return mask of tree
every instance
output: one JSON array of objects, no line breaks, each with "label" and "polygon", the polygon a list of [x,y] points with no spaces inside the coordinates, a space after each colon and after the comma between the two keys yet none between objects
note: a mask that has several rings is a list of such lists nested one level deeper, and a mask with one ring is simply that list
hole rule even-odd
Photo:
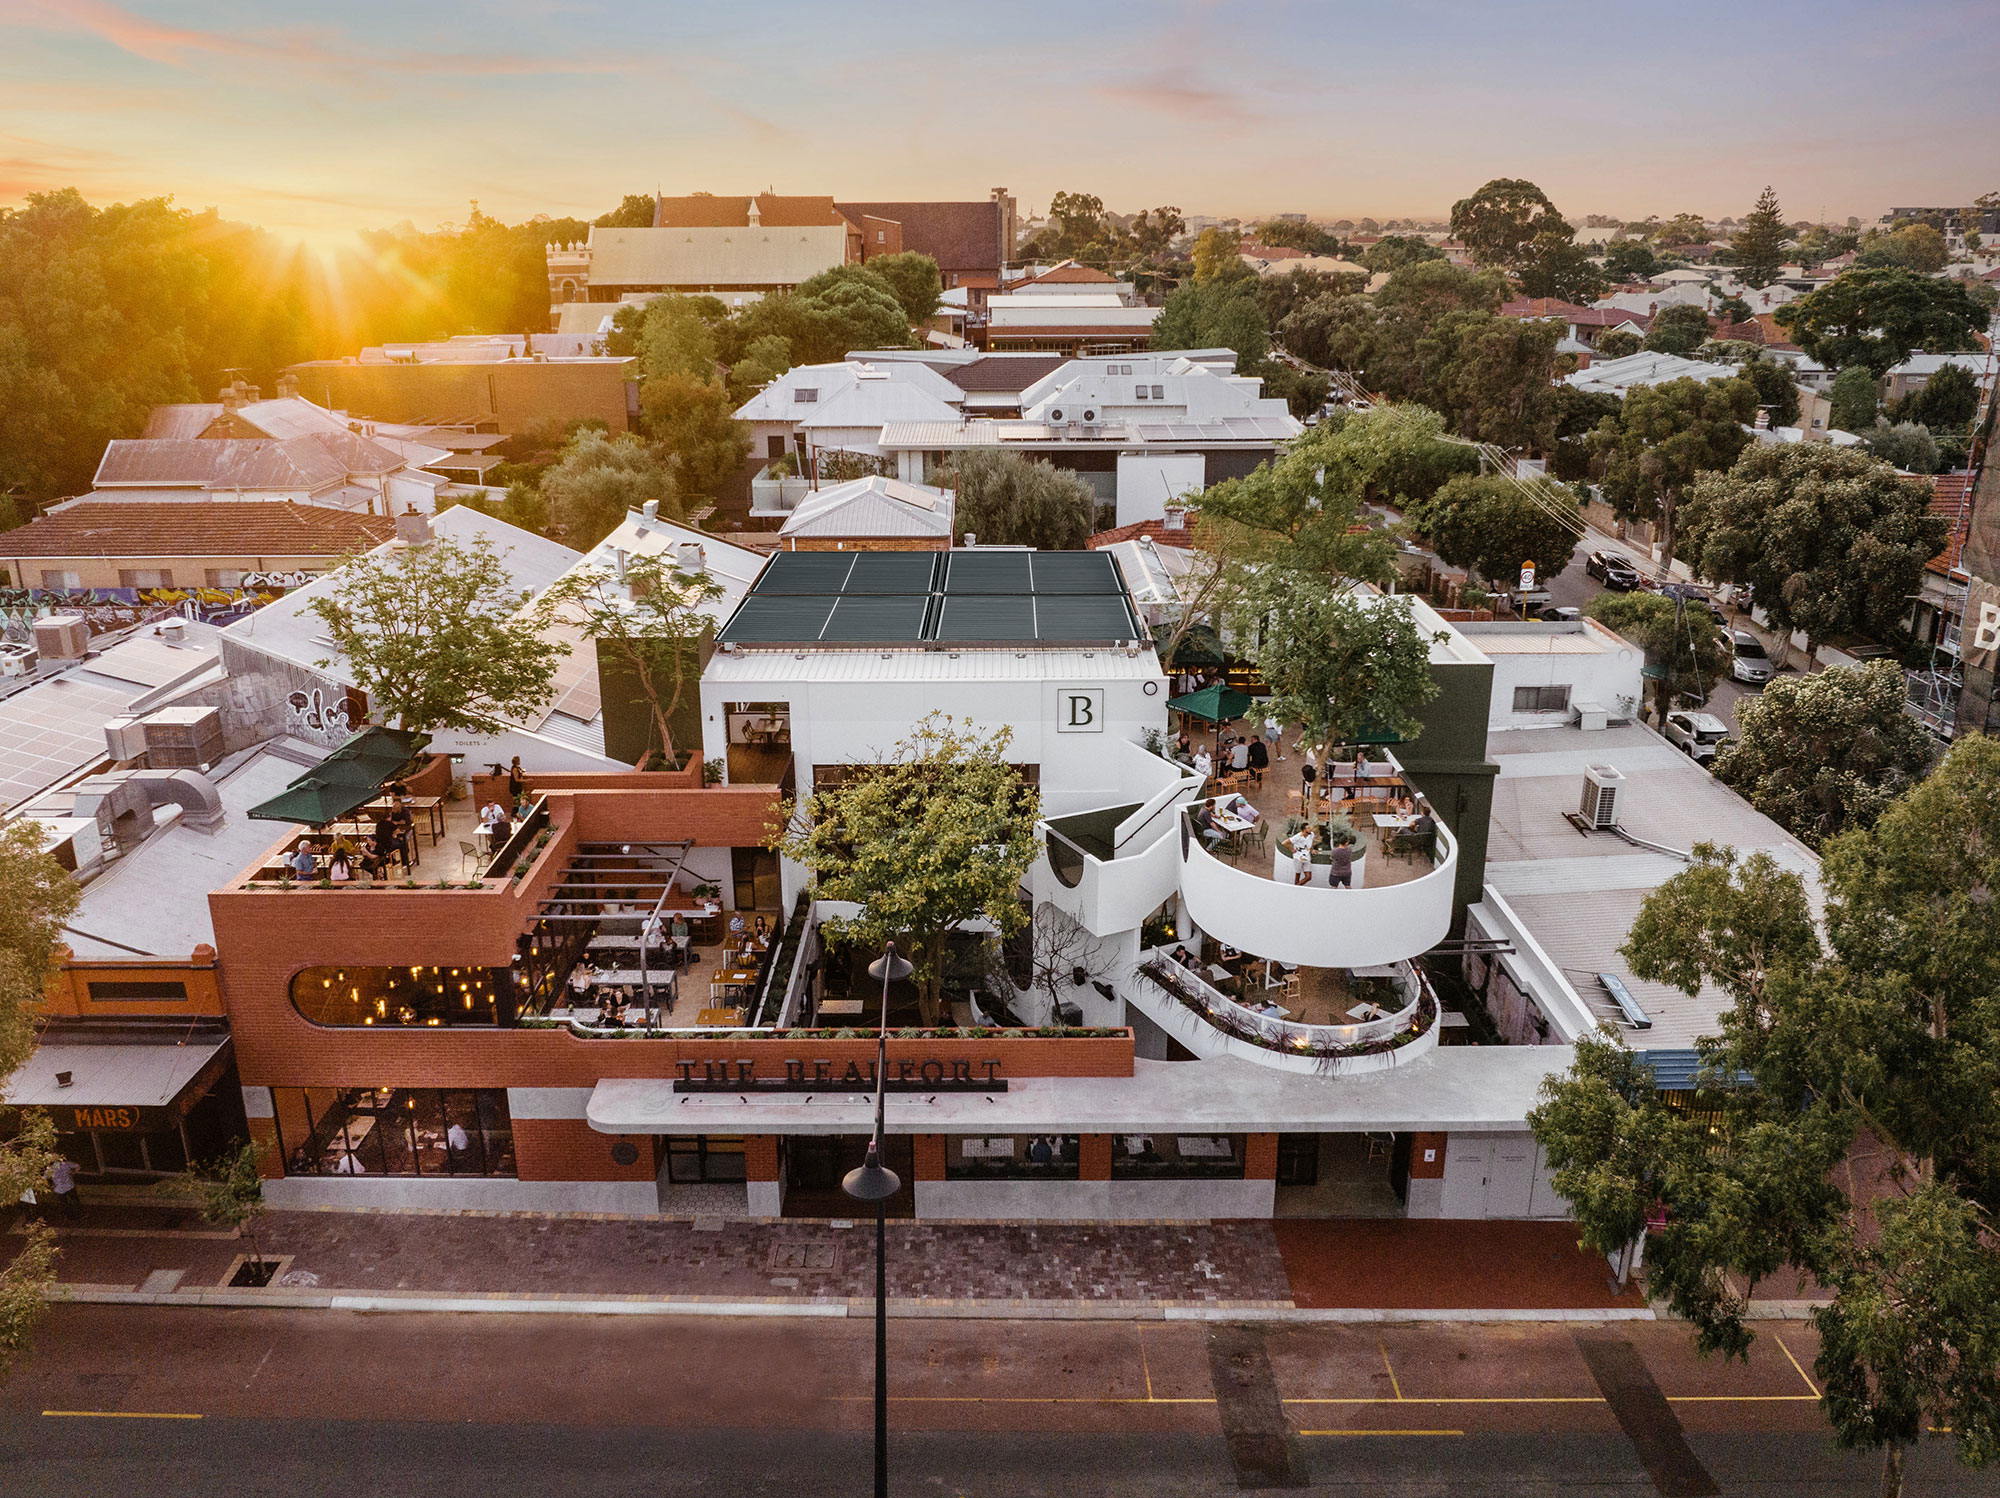
[{"label": "tree", "polygon": [[1414,345],[1411,356],[1420,375],[1418,398],[1442,415],[1449,426],[1464,438],[1512,449],[1534,449],[1547,446],[1553,435],[1556,378],[1570,369],[1571,360],[1556,351],[1565,331],[1561,323],[1496,317],[1484,312],[1455,312],[1439,317]]},{"label": "tree", "polygon": [[1098,501],[1095,490],[1080,475],[1019,454],[995,449],[967,449],[954,456],[949,479],[955,488],[954,539],[961,542],[970,534],[984,544],[1029,546],[1043,550],[1073,550],[1085,547],[1094,528]]},{"label": "tree", "polygon": [[1804,632],[1810,657],[1821,642],[1853,632],[1886,633],[1895,628],[1922,578],[1924,565],[1944,544],[1949,522],[1929,511],[1930,485],[1903,477],[1862,451],[1825,444],[1750,446],[1730,471],[1708,474],[1695,485],[1686,513],[1690,549],[1705,576],[1754,587],[1755,598],[1781,636]]},{"label": "tree", "polygon": [[1733,295],[1723,298],[1714,304],[1713,315],[1725,323],[1744,323],[1750,321],[1754,315],[1751,307],[1742,297]]},{"label": "tree", "polygon": [[1268,326],[1275,328],[1302,305],[1320,297],[1341,297],[1359,294],[1366,287],[1367,277],[1355,274],[1339,274],[1296,267],[1285,272],[1258,277],[1255,290],[1256,300]]},{"label": "tree", "polygon": [[1701,215],[1689,212],[1682,212],[1654,226],[1653,237],[1660,244],[1669,246],[1684,245],[1698,245],[1707,241],[1708,231],[1705,219]]},{"label": "tree", "polygon": [[1365,250],[1359,260],[1369,271],[1377,273],[1392,273],[1408,265],[1428,261],[1443,261],[1446,257],[1442,249],[1420,238],[1387,234]]},{"label": "tree", "polygon": [[1264,361],[1268,346],[1268,330],[1256,298],[1254,278],[1219,277],[1187,283],[1168,297],[1153,327],[1149,347],[1158,350],[1228,347],[1237,352],[1239,367],[1248,369]]},{"label": "tree", "polygon": [[1759,289],[1771,285],[1776,279],[1783,263],[1784,248],[1789,238],[1789,231],[1781,215],[1778,197],[1768,184],[1750,213],[1731,240],[1738,278],[1744,285]]},{"label": "tree", "polygon": [[941,301],[943,289],[939,268],[935,259],[928,254],[908,251],[894,254],[876,256],[866,261],[866,268],[873,271],[888,284],[911,326],[922,326],[935,313]]},{"label": "tree", "polygon": [[1645,280],[1664,268],[1650,245],[1645,239],[1617,239],[1605,248],[1605,273],[1615,281]]},{"label": "tree", "polygon": [[1440,690],[1428,665],[1432,638],[1416,624],[1407,598],[1362,594],[1348,582],[1278,564],[1261,570],[1251,579],[1236,604],[1236,638],[1253,641],[1259,673],[1272,690],[1268,710],[1285,722],[1296,722],[1318,746],[1320,763],[1330,763],[1336,746],[1360,741],[1364,733],[1387,733],[1404,740],[1415,739],[1423,727],[1415,711]]},{"label": "tree", "polygon": [[616,437],[595,430],[578,432],[566,446],[561,460],[543,475],[540,488],[558,536],[572,548],[587,552],[648,500],[658,501],[659,513],[677,518],[681,515],[680,491],[672,468],[638,437],[627,433]]},{"label": "tree", "polygon": [[723,353],[730,358],[761,338],[772,335],[785,337],[793,363],[835,363],[855,348],[903,348],[910,344],[909,320],[890,283],[865,265],[842,265],[811,277],[789,295],[769,295],[745,308],[732,322]]},{"label": "tree", "polygon": [[311,603],[377,719],[404,730],[486,734],[527,716],[548,701],[562,647],[545,639],[520,611],[525,599],[489,539],[477,535],[469,545],[444,537],[406,548],[366,554],[344,561],[328,591]]},{"label": "tree", "polygon": [[1599,593],[1586,608],[1588,615],[1643,649],[1649,664],[1660,671],[1654,682],[1654,709],[1660,726],[1683,694],[1705,702],[1717,681],[1728,672],[1733,652],[1731,644],[1708,610],[1679,598],[1643,591]]},{"label": "tree", "polygon": [[1977,410],[1980,395],[1979,386],[1970,371],[1958,364],[1944,364],[1920,387],[1892,405],[1889,414],[1893,421],[1911,421],[1921,423],[1933,431],[1969,431]]},{"label": "tree", "polygon": [[[2000,1245],[1991,1226],[2000,1206],[2000,1125],[1991,1106],[1993,1057],[2000,1048],[2000,1023],[1990,999],[2000,972],[2000,940],[1983,895],[2000,873],[2000,743],[1970,735],[1873,825],[1830,840],[1824,853],[1825,940],[1816,929],[1803,881],[1768,857],[1701,845],[1693,866],[1649,895],[1623,952],[1634,975],[1694,992],[1712,982],[1730,999],[1715,1039],[1704,1042],[1703,1138],[1658,1134],[1642,1189],[1666,1225],[1647,1242],[1649,1292],[1693,1325],[1699,1348],[1741,1357],[1754,1339],[1745,1317],[1756,1284],[1780,1270],[1810,1276],[1829,1299],[1814,1312],[1823,1410],[1842,1446],[1883,1451],[1883,1493],[1900,1494],[1904,1454],[1928,1432],[1950,1432],[1961,1461],[1981,1467],[2000,1455]],[[1604,1085],[1581,1068],[1546,1087],[1535,1130],[1575,1207],[1586,1242],[1615,1236],[1630,1220],[1620,1193],[1587,1190],[1594,1176],[1617,1178],[1637,1152],[1613,1152],[1631,1128],[1599,1107]]]},{"label": "tree", "polygon": [[1701,473],[1729,467],[1751,440],[1745,426],[1753,420],[1758,398],[1756,386],[1744,379],[1703,382],[1681,378],[1661,385],[1636,387],[1625,395],[1617,418],[1606,418],[1586,443],[1604,491],[1620,516],[1657,521],[1660,529],[1660,572],[1668,574],[1677,551],[1679,502]]},{"label": "tree", "polygon": [[1548,233],[1537,237],[1531,246],[1529,256],[1518,272],[1519,289],[1523,295],[1532,298],[1555,298],[1575,303],[1588,303],[1603,295],[1608,288],[1606,278],[1592,258],[1588,247],[1575,244],[1568,233]]},{"label": "tree", "polygon": [[1892,662],[1876,661],[1862,667],[1775,678],[1759,696],[1739,704],[1737,739],[1718,756],[1714,772],[1760,810],[1814,848],[1846,829],[1870,826],[1929,769],[1933,741],[1906,709],[1906,689],[1901,670]]},{"label": "tree", "polygon": [[1218,227],[1210,227],[1197,236],[1192,252],[1193,265],[1192,280],[1197,283],[1239,281],[1256,274],[1242,259],[1239,236]]},{"label": "tree", "polygon": [[667,295],[654,298],[645,308],[633,343],[642,379],[650,380],[675,375],[707,380],[714,374],[717,357],[717,341],[694,296]]},{"label": "tree", "polygon": [[1924,275],[1933,275],[1948,263],[1949,251],[1943,235],[1938,228],[1928,223],[1918,222],[1905,225],[1887,233],[1872,233],[1862,239],[1855,263],[1857,268],[1899,267]]},{"label": "tree", "polygon": [[1774,427],[1793,425],[1801,414],[1798,390],[1788,366],[1775,359],[1760,354],[1748,358],[1738,369],[1739,377],[1749,380],[1756,387],[1759,408],[1769,412],[1770,425]]},{"label": "tree", "polygon": [[915,964],[923,1022],[935,1026],[944,1016],[941,987],[950,935],[969,921],[986,921],[1004,938],[1018,931],[1027,919],[1019,898],[1020,883],[1038,856],[1039,795],[1005,758],[1013,730],[1004,727],[983,736],[970,722],[932,712],[880,763],[853,767],[849,778],[782,805],[775,843],[780,852],[811,871],[814,899],[855,904],[854,915],[823,917],[820,930],[828,941],[874,949],[892,938]]},{"label": "tree", "polygon": [[1834,380],[1829,397],[1829,429],[1849,432],[1859,435],[1871,429],[1876,419],[1879,406],[1876,377],[1865,364],[1855,364],[1841,370]]},{"label": "tree", "polygon": [[622,197],[619,207],[592,220],[594,226],[618,228],[648,228],[653,226],[656,213],[656,200],[653,194],[627,194]]},{"label": "tree", "polygon": [[1256,226],[1252,233],[1256,242],[1267,246],[1295,248],[1310,256],[1334,258],[1343,256],[1348,248],[1340,236],[1309,222],[1295,220],[1273,219]]},{"label": "tree", "polygon": [[[1621,398],[1607,392],[1581,390],[1565,383],[1554,388],[1553,442],[1549,450],[1549,471],[1554,477],[1569,483],[1578,483],[1589,478],[1591,461],[1588,439],[1605,418],[1616,420],[1622,410]],[[1618,357],[1605,351],[1604,344],[1616,334],[1606,334],[1599,342],[1598,351],[1606,357]],[[1637,351],[1637,338],[1625,333],[1634,346],[1624,352]]]},{"label": "tree", "polygon": [[1710,321],[1707,313],[1702,307],[1691,305],[1675,305],[1664,309],[1656,315],[1647,333],[1645,349],[1689,357],[1709,339]]},{"label": "tree", "polygon": [[748,345],[728,371],[730,396],[740,405],[792,367],[789,343],[782,335],[765,334]]},{"label": "tree", "polygon": [[1531,247],[1550,234],[1567,242],[1575,233],[1540,188],[1523,179],[1493,179],[1471,196],[1454,203],[1449,223],[1453,236],[1465,245],[1479,265],[1516,269],[1531,259]]},{"label": "tree", "polygon": [[748,425],[733,418],[734,403],[719,380],[678,373],[646,379],[640,388],[641,422],[660,450],[671,458],[680,493],[685,496],[712,498],[740,471],[753,445]]},{"label": "tree", "polygon": [[1913,422],[1891,423],[1879,415],[1870,431],[1861,433],[1871,455],[1896,469],[1911,473],[1928,475],[1936,472],[1940,465],[1939,447],[1926,426]]},{"label": "tree", "polygon": [[[58,959],[62,930],[80,901],[80,887],[43,848],[44,829],[32,819],[19,818],[0,826],[0,1076],[12,1076],[35,1051],[46,978]],[[45,1308],[45,1289],[52,1281],[58,1253],[52,1231],[39,1221],[24,1224],[22,1244],[0,1272],[0,1375],[25,1348]],[[29,1190],[41,1191],[58,1156],[54,1127],[45,1112],[0,1106],[0,1124],[7,1126],[0,1142],[0,1200],[16,1202]]]},{"label": "tree", "polygon": [[1440,556],[1452,566],[1469,567],[1495,589],[1512,589],[1524,562],[1535,562],[1540,576],[1555,577],[1572,559],[1583,528],[1575,495],[1561,484],[1543,481],[1527,484],[1497,475],[1454,477],[1428,501],[1409,510],[1406,518],[1430,536]]},{"label": "tree", "polygon": [[209,1162],[191,1163],[186,1171],[165,1184],[174,1193],[192,1196],[204,1221],[248,1237],[251,1246],[250,1265],[254,1284],[263,1284],[264,1261],[253,1223],[267,1211],[258,1164],[261,1147],[256,1141],[246,1141],[239,1147]]},{"label": "tree", "polygon": [[667,555],[639,553],[623,562],[622,575],[597,565],[580,566],[561,576],[537,603],[539,627],[579,626],[584,636],[609,649],[629,673],[651,715],[654,740],[671,766],[679,764],[672,724],[690,685],[698,680],[703,665],[702,642],[715,623],[710,613],[724,594],[721,585],[705,570],[688,570]]},{"label": "tree", "polygon": [[1640,351],[1645,347],[1644,340],[1636,333],[1623,328],[1610,330],[1600,336],[1595,347],[1596,354],[1602,359],[1607,360],[1621,358]]},{"label": "tree", "polygon": [[1776,319],[1809,356],[1834,369],[1862,364],[1879,379],[1918,346],[1929,352],[1953,352],[1976,347],[1975,334],[1985,326],[1986,316],[1964,285],[1897,268],[1855,268],[1844,273],[1830,283],[1777,309]]}]

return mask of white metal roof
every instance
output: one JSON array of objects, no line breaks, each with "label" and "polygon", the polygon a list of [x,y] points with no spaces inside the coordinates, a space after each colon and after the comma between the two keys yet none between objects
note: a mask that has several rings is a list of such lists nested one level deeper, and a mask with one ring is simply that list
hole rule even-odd
[{"label": "white metal roof", "polygon": [[[126,1044],[48,1042],[41,1045],[5,1084],[4,1101],[15,1106],[164,1106],[170,1105],[229,1040],[206,1034],[179,1041],[163,1040],[156,1043]],[[57,1073],[69,1073],[69,1085],[58,1084]]]},{"label": "white metal roof", "polygon": [[953,496],[942,490],[878,476],[867,476],[809,494],[786,519],[780,530],[781,536],[872,537],[949,537],[953,531]]},{"label": "white metal roof", "polygon": [[1733,378],[1737,372],[1733,366],[1706,362],[1663,352],[1643,350],[1620,358],[1593,363],[1564,377],[1565,383],[1580,390],[1623,396],[1627,390],[1642,386],[1654,386],[1685,378],[1702,383]]}]

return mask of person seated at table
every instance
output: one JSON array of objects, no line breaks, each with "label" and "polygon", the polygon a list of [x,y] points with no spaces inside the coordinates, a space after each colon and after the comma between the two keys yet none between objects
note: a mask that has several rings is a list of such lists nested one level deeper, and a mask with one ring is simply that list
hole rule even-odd
[{"label": "person seated at table", "polygon": [[1228,840],[1229,834],[1215,824],[1213,813],[1208,803],[1197,804],[1192,816],[1195,830],[1205,845],[1211,849]]},{"label": "person seated at table", "polygon": [[578,963],[572,971],[568,983],[573,999],[573,1004],[579,1006],[590,994],[593,986],[591,967],[587,960]]},{"label": "person seated at table", "polygon": [[393,808],[390,819],[391,827],[398,845],[398,853],[406,870],[416,862],[416,838],[413,810],[406,796]]},{"label": "person seated at table", "polygon": [[1229,764],[1232,771],[1240,774],[1246,772],[1250,766],[1250,752],[1247,738],[1239,734],[1229,749]]},{"label": "person seated at table", "polygon": [[1248,767],[1256,777],[1261,778],[1262,773],[1268,769],[1270,761],[1269,751],[1264,739],[1260,738],[1247,743],[1247,759]]},{"label": "person seated at table", "polygon": [[740,939],[747,929],[747,922],[740,911],[732,914],[728,924],[728,931],[731,937]]},{"label": "person seated at table", "polygon": [[1034,1136],[1027,1151],[1029,1164],[1046,1166],[1052,1162],[1053,1152],[1045,1136]]},{"label": "person seated at table", "polygon": [[669,927],[669,936],[679,964],[684,967],[689,964],[690,956],[691,929],[685,915],[677,911]]},{"label": "person seated at table", "polygon": [[1207,779],[1213,772],[1213,761],[1206,746],[1196,750],[1192,758],[1191,767],[1200,778]]},{"label": "person seated at table", "polygon": [[767,941],[770,935],[770,929],[767,919],[764,915],[760,914],[755,917],[754,934],[759,941]]},{"label": "person seated at table", "polygon": [[354,878],[352,857],[348,852],[336,850],[330,853],[327,870],[327,878],[334,883],[351,882]]},{"label": "person seated at table", "polygon": [[360,866],[372,879],[382,877],[399,853],[398,840],[388,822],[377,822],[376,827],[360,857]]},{"label": "person seated at table", "polygon": [[297,878],[310,878],[317,873],[317,860],[309,844],[302,841],[285,861],[285,865],[291,876]]},{"label": "person seated at table", "polygon": [[1356,780],[1364,779],[1371,773],[1370,764],[1365,746],[1357,746],[1353,762],[1353,772]]},{"label": "person seated at table", "polygon": [[1185,967],[1192,969],[1195,964],[1195,960],[1184,945],[1177,945],[1170,954],[1171,960]]}]

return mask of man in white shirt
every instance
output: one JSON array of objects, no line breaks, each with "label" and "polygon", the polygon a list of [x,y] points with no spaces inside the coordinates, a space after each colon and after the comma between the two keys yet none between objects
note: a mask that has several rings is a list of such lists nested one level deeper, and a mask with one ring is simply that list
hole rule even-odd
[{"label": "man in white shirt", "polygon": [[454,1153],[464,1153],[469,1147],[469,1139],[467,1133],[460,1123],[454,1122],[449,1125],[447,1132],[447,1142],[448,1150]]},{"label": "man in white shirt", "polygon": [[1233,771],[1240,772],[1247,770],[1249,763],[1249,753],[1247,741],[1244,737],[1239,735],[1236,741],[1230,748],[1230,764]]},{"label": "man in white shirt", "polygon": [[1196,774],[1204,779],[1208,778],[1212,774],[1213,762],[1207,748],[1199,748],[1193,758],[1192,766]]}]

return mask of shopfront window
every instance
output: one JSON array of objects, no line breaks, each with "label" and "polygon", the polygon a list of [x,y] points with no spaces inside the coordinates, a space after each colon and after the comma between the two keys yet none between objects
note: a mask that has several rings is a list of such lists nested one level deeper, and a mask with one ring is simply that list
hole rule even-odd
[{"label": "shopfront window", "polygon": [[292,979],[292,1000],[299,1013],[311,1023],[329,1027],[404,1026],[427,1027],[460,1026],[492,1027],[511,1023],[518,1009],[513,972],[510,968],[413,966],[409,967],[317,967],[303,970]]},{"label": "shopfront window", "polygon": [[1244,1135],[1183,1135],[1124,1134],[1112,1136],[1112,1179],[1242,1179],[1244,1175]]},{"label": "shopfront window", "polygon": [[950,1136],[946,1144],[946,1180],[1021,1180],[1040,1179],[1073,1180],[1079,1179],[1079,1141],[1077,1135],[1021,1135],[1013,1136]]},{"label": "shopfront window", "polygon": [[669,1180],[673,1184],[716,1183],[741,1183],[747,1179],[744,1140],[742,1136],[670,1136],[667,1140]]},{"label": "shopfront window", "polygon": [[504,1090],[273,1088],[273,1101],[281,1148],[289,1175],[377,1175],[443,1177],[516,1176],[510,1117]]}]

